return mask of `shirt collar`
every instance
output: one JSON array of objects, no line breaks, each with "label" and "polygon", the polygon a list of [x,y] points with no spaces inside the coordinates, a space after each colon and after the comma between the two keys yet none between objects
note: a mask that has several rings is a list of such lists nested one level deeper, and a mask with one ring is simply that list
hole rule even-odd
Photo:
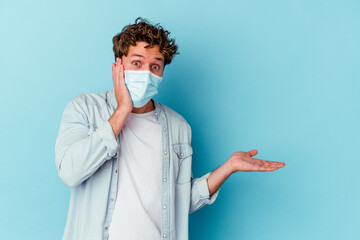
[{"label": "shirt collar", "polygon": [[[157,122],[161,116],[162,118],[163,112],[163,110],[161,104],[153,99],[152,99],[154,103],[155,109],[155,115]],[[114,88],[113,88],[109,90],[109,94],[108,101],[112,106],[114,109],[114,111],[117,107],[117,102],[115,96]]]}]

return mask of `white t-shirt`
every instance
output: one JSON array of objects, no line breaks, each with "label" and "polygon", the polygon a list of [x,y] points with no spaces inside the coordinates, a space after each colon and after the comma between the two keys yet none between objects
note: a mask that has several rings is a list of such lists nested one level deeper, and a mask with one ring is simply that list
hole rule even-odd
[{"label": "white t-shirt", "polygon": [[161,238],[161,200],[162,148],[162,135],[160,123],[156,122],[155,113],[155,109],[153,111],[139,114],[131,112],[119,135],[120,139],[120,149],[118,171],[118,188],[116,201],[111,223],[109,229],[109,240],[127,240],[131,239],[152,240]]}]

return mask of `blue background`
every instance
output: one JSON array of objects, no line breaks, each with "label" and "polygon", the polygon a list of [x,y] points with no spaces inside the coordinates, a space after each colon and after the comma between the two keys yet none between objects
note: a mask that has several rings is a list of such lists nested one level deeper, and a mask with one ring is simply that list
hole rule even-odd
[{"label": "blue background", "polygon": [[155,99],[183,115],[193,129],[193,175],[198,177],[217,168],[236,151],[259,150],[257,158],[286,162],[286,167],[273,172],[237,172],[228,178],[222,186],[216,202],[190,215],[190,239],[294,240],[299,239],[358,239],[360,235],[359,151],[360,119],[359,103],[360,99],[360,1],[253,1],[142,1],[36,1],[1,1],[0,6],[0,80],[1,133],[0,202],[0,239],[61,239],[67,215],[70,190],[58,177],[55,164],[54,148],[61,116],[65,106],[72,97],[84,92],[101,92],[112,88],[111,64],[114,60],[111,38],[140,15],[162,25],[176,38],[180,53],[165,70],[163,82]]}]

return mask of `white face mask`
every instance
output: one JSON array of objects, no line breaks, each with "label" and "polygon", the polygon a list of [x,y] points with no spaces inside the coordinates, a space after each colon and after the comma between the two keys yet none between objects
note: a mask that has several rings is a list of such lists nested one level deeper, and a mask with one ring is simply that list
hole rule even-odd
[{"label": "white face mask", "polygon": [[124,70],[124,74],[125,76],[124,80],[130,94],[133,104],[133,106],[138,108],[144,106],[152,97],[158,93],[158,87],[161,82],[162,78],[148,70],[139,71],[137,70]]}]

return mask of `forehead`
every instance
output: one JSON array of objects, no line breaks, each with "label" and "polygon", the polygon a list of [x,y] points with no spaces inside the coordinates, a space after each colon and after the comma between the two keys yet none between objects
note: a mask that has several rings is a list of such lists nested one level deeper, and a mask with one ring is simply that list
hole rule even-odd
[{"label": "forehead", "polygon": [[128,52],[128,56],[131,57],[131,55],[136,54],[138,54],[143,56],[146,58],[151,58],[149,59],[155,58],[159,58],[164,59],[164,57],[162,53],[160,53],[160,49],[158,45],[154,45],[153,47],[149,48],[144,48],[149,44],[146,42],[138,41],[137,43],[136,41],[136,46],[134,46],[130,45]]}]

